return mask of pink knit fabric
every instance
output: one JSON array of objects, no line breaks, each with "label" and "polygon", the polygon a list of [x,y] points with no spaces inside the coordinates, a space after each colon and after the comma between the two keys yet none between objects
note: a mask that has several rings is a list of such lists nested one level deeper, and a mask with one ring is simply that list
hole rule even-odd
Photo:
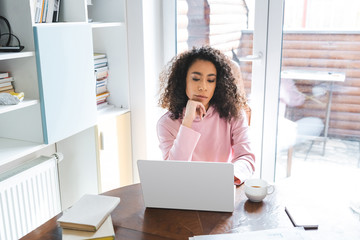
[{"label": "pink knit fabric", "polygon": [[232,162],[234,165],[235,184],[240,184],[252,175],[255,167],[255,157],[251,150],[250,143],[248,136],[248,125],[244,111],[239,119],[234,119],[229,122],[219,116],[218,112],[212,107],[210,107],[202,120],[197,117],[194,121],[191,129],[182,125],[182,119],[172,120],[170,117],[170,112],[168,112],[159,119],[157,126],[157,131],[160,144],[160,148],[163,154],[163,159],[168,160],[200,161],[217,162]]}]

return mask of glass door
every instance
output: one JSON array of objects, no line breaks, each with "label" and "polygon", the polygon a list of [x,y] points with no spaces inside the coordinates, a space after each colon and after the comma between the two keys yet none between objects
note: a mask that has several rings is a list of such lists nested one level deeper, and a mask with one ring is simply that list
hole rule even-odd
[{"label": "glass door", "polygon": [[[345,182],[360,182],[360,70],[360,50],[359,46],[360,34],[360,2],[349,0],[333,0],[329,1],[313,0],[285,0],[284,17],[282,31],[282,51],[281,67],[274,68],[281,73],[281,78],[274,78],[273,84],[280,86],[278,90],[266,94],[277,96],[275,101],[278,103],[277,126],[265,124],[265,128],[276,128],[276,150],[274,178],[278,180],[288,178],[303,181]],[[269,16],[276,16],[270,10]],[[272,172],[271,167],[267,171]]]},{"label": "glass door", "polygon": [[176,52],[178,53],[190,49],[194,46],[209,45],[220,50],[238,64],[240,68],[245,90],[252,112],[250,130],[252,138],[253,146],[256,156],[257,169],[256,174],[260,177],[263,152],[263,119],[265,79],[266,72],[268,13],[268,0],[221,1],[207,0],[177,0],[176,3],[177,20],[176,25]]},{"label": "glass door", "polygon": [[322,178],[332,182],[342,179],[353,180],[360,177],[360,89],[360,50],[359,46],[360,34],[360,2],[353,0],[342,1],[338,0],[325,1],[321,0],[263,0],[223,1],[201,0],[179,0],[174,3],[176,15],[174,41],[177,45],[172,53],[180,52],[197,45],[208,44],[219,49],[239,63],[244,81],[245,88],[252,110],[251,129],[256,157],[257,175],[265,179],[273,181],[287,178],[312,179]]}]

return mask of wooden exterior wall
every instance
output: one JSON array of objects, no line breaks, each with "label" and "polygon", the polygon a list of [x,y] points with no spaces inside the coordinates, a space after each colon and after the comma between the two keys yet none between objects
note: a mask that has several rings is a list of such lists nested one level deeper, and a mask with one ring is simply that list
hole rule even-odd
[{"label": "wooden exterior wall", "polygon": [[[321,71],[345,72],[346,78],[344,82],[335,82],[333,90],[333,95],[330,118],[329,129],[329,136],[352,139],[360,139],[360,34],[350,33],[312,33],[300,32],[286,33],[285,31],[283,39],[282,70],[291,69],[301,69]],[[302,105],[298,107],[290,109],[292,114],[289,117],[293,120],[297,120],[301,118],[313,116],[322,118],[325,122],[326,104],[328,95],[323,95],[317,99],[325,104],[320,104],[315,101],[309,99]],[[328,82],[311,81],[303,80],[295,80],[298,90],[311,97],[313,87],[318,86],[328,90],[329,86]],[[242,33],[241,48],[241,55],[252,54],[252,32]],[[245,86],[249,92],[251,85],[251,63],[242,63],[242,70],[245,81]]]},{"label": "wooden exterior wall", "polygon": [[177,34],[178,52],[181,52],[190,48],[193,46],[210,45],[220,50],[229,56],[232,56],[232,49],[236,54],[240,49],[240,43],[242,30],[247,29],[247,18],[248,10],[243,0],[178,0],[177,3],[178,30]]},{"label": "wooden exterior wall", "polygon": [[187,17],[188,11],[188,5],[187,0],[177,0],[177,52],[179,53],[189,49],[187,41],[189,36],[187,28],[188,28],[189,22],[188,15]]},{"label": "wooden exterior wall", "polygon": [[[322,33],[295,33],[284,33],[282,64],[282,69],[304,69],[343,72],[347,75],[344,83],[336,83],[334,87],[329,132],[329,136],[360,139],[360,34]],[[237,56],[244,56],[252,54],[252,32],[246,31],[247,27],[248,10],[243,0],[177,0],[177,6],[178,30],[177,35],[178,53],[190,48],[194,45],[202,45],[207,44],[219,49],[231,57],[233,50]],[[292,109],[290,119],[295,120],[305,117],[313,116],[325,119],[325,105],[308,99],[302,106]],[[311,81],[305,81],[297,80],[296,84],[299,90],[307,95],[311,95],[314,85],[321,84],[326,88],[328,84]],[[251,62],[241,63],[242,74],[245,80],[245,89],[249,94],[251,86]],[[325,103],[327,99],[327,94],[317,99]]]}]

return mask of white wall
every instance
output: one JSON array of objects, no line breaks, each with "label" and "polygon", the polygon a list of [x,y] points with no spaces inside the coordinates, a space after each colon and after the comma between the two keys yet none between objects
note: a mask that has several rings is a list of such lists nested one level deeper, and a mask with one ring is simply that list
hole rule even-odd
[{"label": "white wall", "polygon": [[133,155],[134,177],[135,182],[139,181],[136,161],[139,159],[161,159],[161,153],[158,146],[158,141],[156,131],[156,125],[157,121],[164,111],[157,106],[158,98],[158,76],[164,64],[163,23],[162,19],[163,15],[162,10],[163,0],[128,0],[127,5],[128,37],[129,59],[130,98],[130,106],[132,117],[131,121],[132,127],[132,137]]},{"label": "white wall", "polygon": [[146,110],[147,122],[146,120],[147,159],[161,159],[161,153],[158,145],[156,127],[157,121],[163,113],[162,109],[158,107],[158,99],[159,85],[158,76],[164,64],[164,49],[163,38],[162,1],[158,0],[145,0],[143,2],[145,11],[143,11],[144,23],[144,41],[145,77],[145,85],[146,93],[145,91]]}]

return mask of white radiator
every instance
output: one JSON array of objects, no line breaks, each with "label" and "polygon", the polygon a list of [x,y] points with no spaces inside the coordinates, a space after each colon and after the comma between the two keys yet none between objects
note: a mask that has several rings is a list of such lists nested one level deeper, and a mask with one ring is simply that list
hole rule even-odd
[{"label": "white radiator", "polygon": [[0,175],[0,240],[6,240],[19,239],[45,222],[56,215],[61,211],[58,175],[58,154],[51,157],[42,156],[26,163],[18,167]]}]

